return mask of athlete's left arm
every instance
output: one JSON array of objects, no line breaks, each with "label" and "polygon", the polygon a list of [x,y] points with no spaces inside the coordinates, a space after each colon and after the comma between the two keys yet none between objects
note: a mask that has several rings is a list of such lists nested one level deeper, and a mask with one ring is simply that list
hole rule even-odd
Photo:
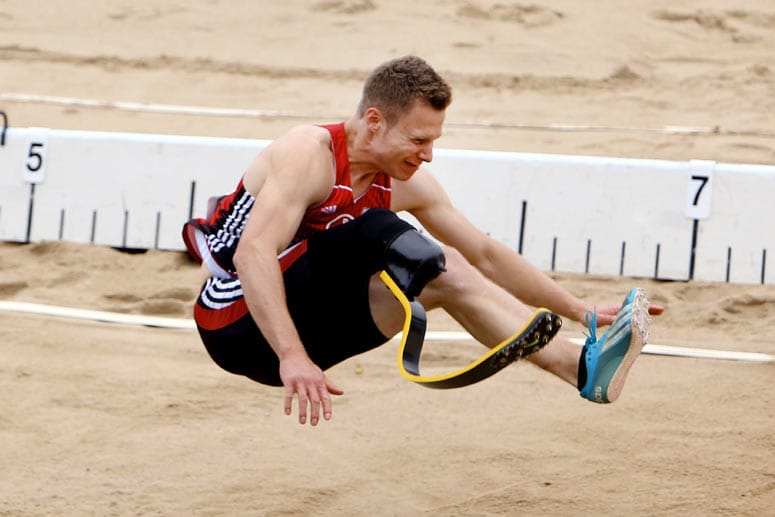
[{"label": "athlete's left arm", "polygon": [[[407,182],[393,182],[394,209],[409,211],[435,238],[461,252],[467,260],[489,278],[528,305],[548,308],[564,317],[583,322],[587,311],[594,310],[593,306],[581,300],[563,288],[556,282],[534,266],[518,253],[475,227],[460,210],[455,207],[442,187],[429,171],[421,169]],[[610,323],[618,310],[618,306],[597,305],[599,325]]]}]

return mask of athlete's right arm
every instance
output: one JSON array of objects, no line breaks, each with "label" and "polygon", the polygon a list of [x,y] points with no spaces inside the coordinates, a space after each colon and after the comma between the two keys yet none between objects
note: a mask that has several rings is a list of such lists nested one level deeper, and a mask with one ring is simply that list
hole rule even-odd
[{"label": "athlete's right arm", "polygon": [[332,155],[323,129],[306,126],[292,131],[276,140],[261,153],[245,174],[245,187],[257,197],[234,255],[234,263],[243,288],[244,297],[251,315],[280,360],[280,375],[285,389],[284,406],[286,414],[290,414],[294,394],[298,396],[300,424],[306,422],[308,402],[311,410],[310,424],[318,424],[321,403],[325,420],[331,417],[331,402],[329,394],[341,394],[341,390],[335,387],[309,358],[286,306],[283,279],[277,255],[286,248],[292,239],[308,207],[323,202],[332,188],[335,177]]}]

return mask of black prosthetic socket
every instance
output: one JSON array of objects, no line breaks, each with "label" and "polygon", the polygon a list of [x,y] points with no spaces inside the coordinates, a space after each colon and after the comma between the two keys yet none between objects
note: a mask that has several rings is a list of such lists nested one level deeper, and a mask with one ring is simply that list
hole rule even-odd
[{"label": "black prosthetic socket", "polygon": [[[309,266],[313,277],[320,282],[329,282],[334,286],[346,276],[352,278],[372,275],[385,269],[405,294],[411,299],[418,295],[425,285],[445,270],[445,260],[441,248],[434,242],[420,234],[414,227],[389,210],[378,208],[373,208],[348,223],[312,235],[308,240]],[[348,275],[337,275],[337,271],[347,270]]]},{"label": "black prosthetic socket", "polygon": [[394,213],[386,209],[372,208],[362,215],[349,222],[312,235],[308,240],[308,253],[311,259],[310,263],[314,269],[313,273],[317,278],[329,277],[337,271],[346,270],[349,277],[369,276],[384,269],[385,265],[385,249],[396,236],[413,228],[410,224],[400,218]]},{"label": "black prosthetic socket", "polygon": [[412,228],[400,234],[388,245],[386,252],[386,270],[397,284],[410,300],[417,296],[427,284],[445,270],[445,258],[442,250],[438,245]]}]

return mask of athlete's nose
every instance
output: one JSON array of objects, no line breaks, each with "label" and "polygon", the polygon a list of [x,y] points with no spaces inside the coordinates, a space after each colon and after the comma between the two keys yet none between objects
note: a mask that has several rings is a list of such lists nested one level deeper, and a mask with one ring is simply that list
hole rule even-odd
[{"label": "athlete's nose", "polygon": [[429,143],[424,145],[418,154],[418,156],[422,161],[427,162],[431,162],[433,158],[433,143]]}]

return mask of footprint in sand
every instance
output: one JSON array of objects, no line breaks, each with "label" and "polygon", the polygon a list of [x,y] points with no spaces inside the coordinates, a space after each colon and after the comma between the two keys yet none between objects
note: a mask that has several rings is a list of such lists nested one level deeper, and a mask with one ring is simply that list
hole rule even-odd
[{"label": "footprint in sand", "polygon": [[737,10],[731,10],[724,13],[730,18],[755,27],[759,27],[767,29],[775,28],[775,13],[768,13]]},{"label": "footprint in sand", "polygon": [[652,17],[658,20],[674,23],[693,24],[707,30],[726,34],[736,43],[748,43],[758,41],[762,38],[756,33],[754,29],[772,29],[775,25],[775,14],[736,10],[717,12],[706,10],[699,10],[692,12],[669,10],[660,10],[652,13]]},{"label": "footprint in sand", "polygon": [[144,314],[166,315],[169,316],[177,315],[182,316],[191,314],[193,304],[198,294],[196,290],[183,287],[166,289],[158,292],[141,304],[140,311]]},{"label": "footprint in sand", "polygon": [[375,2],[368,0],[334,0],[330,1],[323,1],[312,5],[310,9],[315,12],[331,12],[339,14],[357,14],[376,10],[378,7]]},{"label": "footprint in sand", "polygon": [[190,288],[179,287],[167,289],[157,292],[154,296],[154,298],[163,299],[170,299],[185,302],[193,302],[196,298],[199,292]]},{"label": "footprint in sand", "polygon": [[516,23],[528,27],[538,27],[551,25],[565,17],[564,14],[538,5],[502,4],[496,4],[488,8],[484,8],[473,2],[466,2],[464,6],[458,9],[457,15],[464,18],[500,21],[505,22]]},{"label": "footprint in sand", "polygon": [[197,294],[195,290],[188,288],[169,288],[147,296],[142,296],[131,293],[111,293],[103,295],[103,299],[115,303],[111,310],[121,312],[136,312],[144,314],[161,315],[184,315],[189,313]]},{"label": "footprint in sand", "polygon": [[126,303],[135,303],[139,302],[143,300],[143,298],[137,295],[129,293],[110,293],[103,295],[103,298],[109,301],[115,302]]},{"label": "footprint in sand", "polygon": [[177,300],[167,299],[151,299],[139,305],[139,312],[143,314],[171,316],[176,315],[184,315],[191,312],[191,304]]},{"label": "footprint in sand", "polygon": [[727,313],[735,315],[742,313],[751,314],[755,314],[760,318],[768,318],[775,302],[775,297],[748,293],[728,298],[722,301],[720,305],[723,310]]},{"label": "footprint in sand", "polygon": [[28,283],[23,281],[15,281],[13,282],[4,282],[0,283],[0,298],[4,298],[11,297],[30,286]]},{"label": "footprint in sand", "polygon": [[119,22],[132,21],[146,22],[152,20],[163,18],[167,16],[187,12],[186,8],[178,6],[169,6],[165,8],[155,7],[146,7],[127,6],[111,11],[107,16],[108,18]]}]

